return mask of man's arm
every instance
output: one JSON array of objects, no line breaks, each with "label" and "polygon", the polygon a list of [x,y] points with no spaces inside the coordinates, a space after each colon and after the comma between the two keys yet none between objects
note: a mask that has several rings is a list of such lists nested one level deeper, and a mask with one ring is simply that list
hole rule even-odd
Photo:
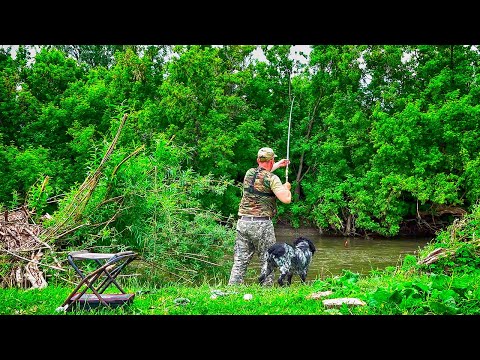
[{"label": "man's arm", "polygon": [[290,188],[291,190],[291,184],[288,182],[286,182],[286,183],[276,191],[274,191],[275,194],[278,199],[282,202],[287,204],[291,203],[291,193]]},{"label": "man's arm", "polygon": [[279,168],[280,167],[286,167],[290,162],[291,161],[286,159],[282,159],[277,162],[274,163],[272,167],[271,172],[272,172]]},{"label": "man's arm", "polygon": [[[278,188],[273,190],[277,198],[282,202],[287,204],[291,203],[291,183],[287,182],[281,186],[278,186]],[[290,162],[290,160],[285,159],[281,159],[272,166],[271,172],[272,172],[280,167],[286,167]]]}]

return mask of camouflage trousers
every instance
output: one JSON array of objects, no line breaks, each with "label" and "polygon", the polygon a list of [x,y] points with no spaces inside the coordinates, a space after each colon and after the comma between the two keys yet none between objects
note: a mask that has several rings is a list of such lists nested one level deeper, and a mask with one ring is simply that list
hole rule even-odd
[{"label": "camouflage trousers", "polygon": [[[266,254],[268,247],[276,243],[274,228],[273,224],[271,220],[253,221],[246,221],[238,219],[236,230],[236,238],[234,248],[234,260],[228,284],[231,285],[243,283],[247,268],[254,254],[257,253],[259,257],[260,268],[266,266]],[[273,285],[274,273],[272,273],[265,279],[264,286],[269,286]]]}]

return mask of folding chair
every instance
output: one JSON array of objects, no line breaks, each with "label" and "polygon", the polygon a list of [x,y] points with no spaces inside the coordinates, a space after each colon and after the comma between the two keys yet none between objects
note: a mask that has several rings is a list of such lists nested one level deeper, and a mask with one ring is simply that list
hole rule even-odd
[{"label": "folding chair", "polygon": [[[67,258],[71,266],[75,269],[76,273],[80,276],[81,280],[64,302],[61,307],[66,311],[70,310],[73,305],[83,305],[84,308],[90,308],[102,305],[113,307],[133,302],[135,293],[126,293],[117,281],[117,277],[128,264],[135,259],[137,254],[132,251],[125,251],[112,254],[108,253],[94,253],[83,250],[69,253]],[[96,268],[92,272],[86,273],[87,270],[82,270],[80,267],[82,261],[92,261]],[[115,286],[121,293],[104,293],[110,285]]]}]

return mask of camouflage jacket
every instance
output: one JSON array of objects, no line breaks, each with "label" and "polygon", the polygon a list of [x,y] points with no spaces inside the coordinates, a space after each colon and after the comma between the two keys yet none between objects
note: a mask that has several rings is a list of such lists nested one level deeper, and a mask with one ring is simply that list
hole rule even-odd
[{"label": "camouflage jacket", "polygon": [[248,169],[244,177],[243,188],[243,195],[239,207],[238,215],[259,216],[268,216],[273,217],[277,213],[276,202],[276,198],[274,191],[283,187],[283,186],[278,176],[260,167]]}]

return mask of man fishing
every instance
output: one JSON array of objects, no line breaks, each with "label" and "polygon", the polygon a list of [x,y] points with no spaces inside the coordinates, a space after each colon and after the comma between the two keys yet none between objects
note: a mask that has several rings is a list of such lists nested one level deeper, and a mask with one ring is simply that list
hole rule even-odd
[{"label": "man fishing", "polygon": [[[270,147],[262,147],[257,153],[257,168],[251,168],[245,173],[243,184],[243,192],[238,211],[239,218],[237,223],[234,250],[234,260],[228,285],[243,284],[247,268],[255,252],[258,253],[261,268],[265,260],[265,253],[270,246],[276,243],[274,228],[272,221],[277,212],[276,199],[288,205],[291,201],[291,184],[287,181],[283,184],[278,176],[272,173],[280,167],[287,167],[290,162],[287,158],[275,162],[275,153]],[[269,286],[273,285],[274,274],[272,272],[264,281],[263,286]]]}]

